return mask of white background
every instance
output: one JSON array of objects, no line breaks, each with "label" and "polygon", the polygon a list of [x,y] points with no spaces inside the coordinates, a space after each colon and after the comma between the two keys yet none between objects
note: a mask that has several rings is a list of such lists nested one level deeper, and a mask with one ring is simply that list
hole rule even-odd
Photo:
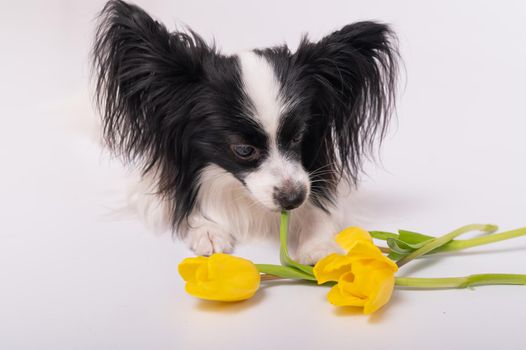
[{"label": "white background", "polygon": [[[108,159],[94,140],[93,114],[89,100],[87,55],[93,35],[93,18],[103,5],[103,1],[5,1],[0,14],[0,164],[0,349],[260,349],[354,348],[358,349],[443,348],[524,348],[525,286],[490,286],[470,290],[418,291],[396,290],[389,306],[371,317],[334,307],[324,300],[327,288],[284,284],[265,287],[249,302],[227,305],[200,302],[185,294],[176,265],[191,252],[167,235],[153,235],[135,217],[115,213],[123,205],[125,172],[119,162]],[[375,19],[391,23],[399,36],[407,76],[399,97],[398,117],[382,149],[381,161],[367,166],[368,175],[349,201],[349,220],[370,229],[410,229],[437,235],[472,222],[500,224],[502,230],[526,226],[526,116],[525,109],[526,7],[523,1],[295,1],[169,1],[139,1],[150,13],[173,29],[175,23],[186,23],[209,40],[213,37],[226,52],[287,42],[293,48],[306,31],[315,39],[356,20]],[[526,273],[526,237],[450,256],[425,259],[401,269],[400,275],[423,276],[451,276],[485,272]],[[275,243],[267,242],[241,246],[236,253],[259,262],[278,262]]]}]

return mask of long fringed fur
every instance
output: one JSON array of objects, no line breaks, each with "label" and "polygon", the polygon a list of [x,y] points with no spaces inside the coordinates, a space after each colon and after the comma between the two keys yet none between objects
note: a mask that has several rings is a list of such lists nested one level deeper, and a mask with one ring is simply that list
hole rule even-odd
[{"label": "long fringed fur", "polygon": [[299,79],[306,79],[305,84],[314,86],[312,112],[313,119],[311,130],[316,134],[311,136],[312,145],[307,146],[310,151],[319,153],[312,164],[307,164],[308,169],[323,169],[313,180],[325,182],[331,191],[318,191],[317,196],[330,201],[330,193],[334,193],[336,185],[342,176],[355,184],[361,170],[362,160],[372,149],[374,142],[383,138],[392,112],[394,108],[399,56],[396,47],[396,37],[387,25],[374,22],[359,22],[347,26],[327,36],[314,44],[304,37],[297,51],[292,57],[293,64],[302,67]]},{"label": "long fringed fur", "polygon": [[[159,193],[171,206],[173,224],[178,227],[195,208],[202,170],[210,164],[216,164],[232,173],[240,174],[249,170],[234,164],[220,142],[234,134],[242,134],[253,121],[244,111],[247,101],[240,82],[238,60],[235,56],[222,56],[195,33],[171,32],[139,8],[119,0],[110,0],[101,12],[93,52],[93,66],[96,79],[96,100],[102,112],[104,140],[113,152],[142,167],[143,172],[154,175]],[[255,51],[271,60],[282,84],[282,93],[294,97],[294,118],[304,118],[307,125],[301,148],[301,161],[311,180],[311,199],[318,208],[327,209],[335,199],[338,184],[343,177],[353,184],[358,180],[363,158],[369,154],[375,141],[383,138],[394,104],[398,56],[395,36],[387,25],[371,22],[360,22],[346,26],[315,43],[304,38],[296,52],[292,53],[285,47]]]},{"label": "long fringed fur", "polygon": [[193,154],[191,144],[196,128],[192,128],[191,113],[197,102],[203,76],[203,63],[215,51],[194,33],[187,34],[180,32],[169,33],[163,25],[155,21],[139,7],[120,1],[109,1],[101,12],[93,50],[93,66],[96,77],[96,100],[102,113],[104,139],[111,150],[128,161],[138,163],[145,173],[155,170],[160,194],[167,197],[167,202],[175,204],[175,191],[179,196],[178,201],[187,205],[174,206],[174,224],[178,224],[193,205],[196,195],[200,168],[192,168],[191,157],[200,155]]}]

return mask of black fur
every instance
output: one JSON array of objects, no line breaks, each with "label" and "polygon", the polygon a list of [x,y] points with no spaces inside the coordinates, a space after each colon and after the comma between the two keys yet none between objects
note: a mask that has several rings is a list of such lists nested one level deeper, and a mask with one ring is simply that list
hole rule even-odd
[{"label": "black fur", "polygon": [[361,161],[372,149],[375,140],[384,136],[394,104],[398,68],[397,64],[398,54],[396,47],[396,37],[387,25],[371,22],[360,22],[349,25],[325,37],[317,43],[312,43],[305,37],[297,50],[293,55],[286,46],[258,51],[273,63],[283,86],[282,94],[288,98],[300,97],[299,112],[309,123],[303,144],[303,165],[311,174],[313,200],[321,207],[332,201],[337,185],[342,177],[356,184],[361,167]]},{"label": "black fur", "polygon": [[[209,164],[217,164],[243,182],[244,176],[259,165],[268,147],[265,132],[250,116],[250,102],[243,92],[237,56],[224,56],[195,33],[170,32],[139,8],[118,0],[107,2],[101,14],[93,50],[93,64],[96,77],[96,100],[103,113],[104,137],[111,150],[129,161],[139,163],[145,173],[154,171],[159,183],[159,191],[173,206],[173,225],[180,225],[195,207],[201,170]],[[255,51],[271,60],[282,85],[281,94],[288,100],[295,101],[294,108],[282,118],[278,137],[280,149],[291,157],[300,158],[306,170],[311,174],[313,202],[323,209],[332,201],[337,184],[343,177],[355,182],[358,176],[362,158],[372,146],[376,135],[383,136],[393,104],[397,69],[394,35],[386,25],[370,22],[361,22],[347,26],[313,44],[305,38],[295,54],[283,47]],[[232,143],[249,143],[264,152],[258,161],[242,161],[234,156],[229,148]],[[302,134],[300,143],[291,142]]]},{"label": "black fur", "polygon": [[101,13],[93,53],[94,70],[97,77],[96,99],[103,112],[104,137],[110,148],[127,160],[138,162],[144,173],[155,172],[159,182],[159,191],[174,207],[173,224],[178,225],[192,210],[199,187],[199,176],[201,169],[213,160],[231,172],[238,173],[242,167],[232,157],[225,159],[225,155],[230,153],[225,146],[225,132],[229,138],[234,129],[259,146],[265,143],[265,138],[257,127],[247,128],[251,121],[246,118],[245,104],[236,59],[219,55],[214,48],[209,46],[195,33],[168,32],[164,26],[155,21],[141,9],[121,1],[109,1]]}]

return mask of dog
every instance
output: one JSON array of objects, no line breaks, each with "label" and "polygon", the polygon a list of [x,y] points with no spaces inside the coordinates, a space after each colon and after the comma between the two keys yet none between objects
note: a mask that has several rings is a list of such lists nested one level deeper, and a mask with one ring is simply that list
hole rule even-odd
[{"label": "dog", "polygon": [[384,135],[394,108],[398,59],[396,36],[387,24],[368,21],[349,24],[314,43],[305,36],[294,53],[286,46],[257,49],[233,55],[224,55],[191,30],[170,32],[137,6],[116,0],[108,2],[100,14],[92,55],[96,102],[101,112],[104,141],[110,150],[141,172],[144,195],[149,194],[164,221],[180,236],[197,255],[232,252],[236,243],[254,235],[277,236],[280,212],[292,210],[290,238],[294,256],[300,263],[313,264],[326,255],[339,250],[332,238],[342,227],[338,209],[342,187],[354,188],[358,180],[363,160]]}]

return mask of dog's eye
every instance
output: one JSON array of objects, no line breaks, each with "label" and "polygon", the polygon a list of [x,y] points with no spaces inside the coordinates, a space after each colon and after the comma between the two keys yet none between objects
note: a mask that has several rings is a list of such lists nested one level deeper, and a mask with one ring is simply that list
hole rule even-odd
[{"label": "dog's eye", "polygon": [[236,156],[241,159],[246,160],[254,160],[258,158],[259,156],[259,151],[254,147],[250,145],[242,144],[234,144],[236,145],[231,145],[231,149]]}]

